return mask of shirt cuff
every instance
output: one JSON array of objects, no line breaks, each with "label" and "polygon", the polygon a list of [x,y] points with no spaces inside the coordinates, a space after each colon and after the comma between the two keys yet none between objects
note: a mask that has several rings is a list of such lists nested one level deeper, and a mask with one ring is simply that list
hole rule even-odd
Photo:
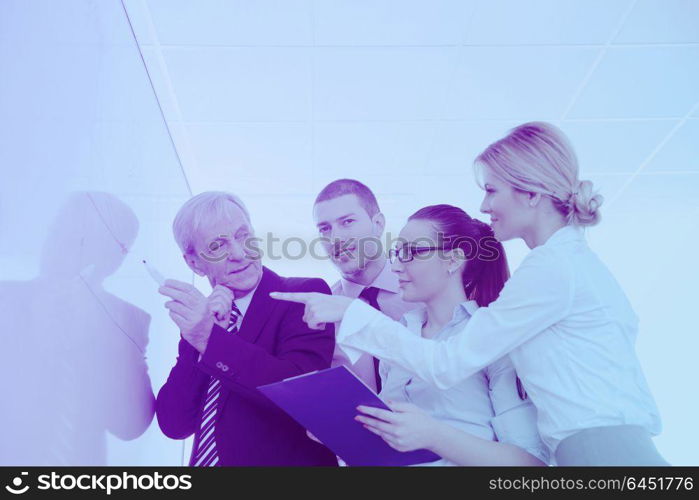
[{"label": "shirt cuff", "polygon": [[341,322],[336,337],[336,344],[341,351],[346,355],[351,364],[355,364],[363,353],[361,346],[348,344],[348,339],[365,328],[380,312],[363,301],[356,299],[351,302],[346,311]]},{"label": "shirt cuff", "polygon": [[493,429],[499,442],[508,443],[520,447],[546,464],[548,464],[550,459],[550,455],[548,450],[541,439],[537,427],[537,414],[536,409],[533,404],[528,403],[507,411],[492,418],[490,422]]}]

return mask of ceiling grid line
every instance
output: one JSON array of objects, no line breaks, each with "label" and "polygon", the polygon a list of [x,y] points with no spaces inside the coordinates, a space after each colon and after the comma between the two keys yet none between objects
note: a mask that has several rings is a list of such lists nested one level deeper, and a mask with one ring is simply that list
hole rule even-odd
[{"label": "ceiling grid line", "polygon": [[[312,48],[352,49],[361,48],[375,49],[390,48],[459,48],[462,44],[362,44],[355,45],[343,44],[319,44],[315,45],[303,44],[237,44],[158,44],[159,48],[170,49],[187,50],[245,48],[258,48],[262,49],[277,48],[307,49]],[[493,44],[469,43],[467,47],[480,48],[517,48],[521,47],[534,48],[542,47],[561,48],[580,48],[603,49],[608,47],[608,43],[531,43],[523,42],[521,43]],[[666,47],[670,48],[683,47],[699,47],[699,42],[657,42],[651,43],[645,42],[643,43],[611,43],[616,48],[645,48]],[[155,44],[145,43],[141,47],[151,47]]]},{"label": "ceiling grid line", "polygon": [[[456,123],[508,123],[513,121],[513,119],[503,118],[479,118],[475,119],[457,118],[422,118],[400,119],[376,118],[346,119],[331,119],[325,118],[315,120],[319,123],[431,123],[435,122]],[[684,116],[664,117],[639,117],[617,118],[591,118],[569,119],[565,123],[583,123],[592,122],[596,123],[641,122],[645,121],[649,122],[676,121],[684,119]],[[181,122],[196,125],[235,124],[301,124],[309,122],[305,119],[284,119],[280,120],[190,120]],[[689,117],[688,120],[699,120],[699,117]],[[179,120],[170,120],[169,123],[180,123]]]},{"label": "ceiling grid line", "polygon": [[699,108],[699,101],[697,101],[690,109],[687,113],[663,138],[660,142],[632,174],[628,178],[611,199],[606,208],[613,206],[637,176],[639,176],[669,141],[673,138],[676,133],[692,116]]},{"label": "ceiling grid line", "polygon": [[595,60],[584,77],[579,86],[574,93],[568,105],[565,109],[560,118],[561,122],[566,121],[567,117],[577,102],[580,96],[586,88],[597,68],[607,53],[613,41],[620,33],[626,21],[633,10],[638,0],[631,0],[631,1],[622,15],[616,27],[612,32]]}]

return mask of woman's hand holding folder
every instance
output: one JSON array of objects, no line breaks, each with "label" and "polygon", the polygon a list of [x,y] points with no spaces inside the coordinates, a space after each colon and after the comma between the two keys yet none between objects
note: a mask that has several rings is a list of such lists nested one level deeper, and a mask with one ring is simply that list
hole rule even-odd
[{"label": "woman's hand holding folder", "polygon": [[422,449],[434,450],[433,436],[438,433],[435,432],[442,424],[418,407],[410,403],[386,402],[392,411],[366,406],[358,406],[357,409],[365,415],[356,415],[356,420],[362,423],[366,429],[378,435],[392,447],[398,451],[404,452]]}]

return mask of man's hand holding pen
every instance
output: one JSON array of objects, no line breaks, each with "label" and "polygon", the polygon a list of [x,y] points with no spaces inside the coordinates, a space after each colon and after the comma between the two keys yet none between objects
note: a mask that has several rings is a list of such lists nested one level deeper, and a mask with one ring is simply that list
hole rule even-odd
[{"label": "man's hand holding pen", "polygon": [[172,299],[164,304],[169,311],[169,315],[179,328],[184,339],[202,354],[207,346],[209,337],[214,324],[224,327],[228,326],[232,302],[234,297],[231,290],[221,285],[215,286],[210,296],[206,297],[193,285],[168,278],[159,289],[160,293]]}]

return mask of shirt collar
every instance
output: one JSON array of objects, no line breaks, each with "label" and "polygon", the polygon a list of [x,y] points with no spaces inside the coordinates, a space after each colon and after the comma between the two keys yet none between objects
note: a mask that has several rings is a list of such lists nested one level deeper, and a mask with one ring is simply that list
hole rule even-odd
[{"label": "shirt collar", "polygon": [[[400,292],[398,277],[391,271],[389,262],[387,259],[381,271],[369,286],[371,286],[396,294]],[[357,298],[367,285],[364,285],[350,281],[342,277],[340,280],[343,295],[350,297]]]},{"label": "shirt collar", "polygon": [[241,313],[241,316],[244,316],[250,304],[253,297],[259,286],[259,281],[254,289],[244,296],[240,298],[234,300],[235,305],[237,306]]},{"label": "shirt collar", "polygon": [[584,229],[582,226],[574,225],[565,225],[554,232],[542,246],[556,246],[563,243],[576,240],[584,239]]}]

